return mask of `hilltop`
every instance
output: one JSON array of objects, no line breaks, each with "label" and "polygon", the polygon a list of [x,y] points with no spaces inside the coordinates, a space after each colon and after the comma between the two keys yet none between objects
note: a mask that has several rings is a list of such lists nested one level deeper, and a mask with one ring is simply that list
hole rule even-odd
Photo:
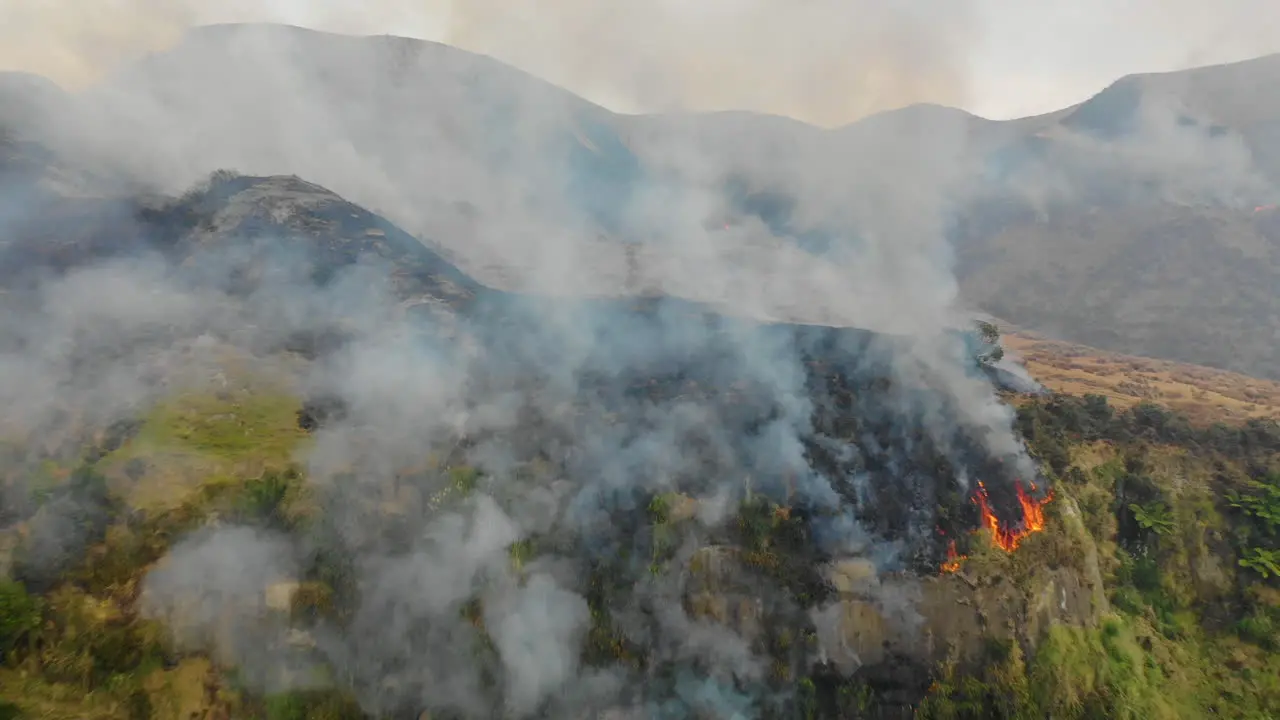
[{"label": "hilltop", "polygon": [[[1125,77],[1078,106],[1032,118],[997,122],[940,106],[913,106],[827,131],[782,118],[731,112],[702,115],[617,115],[500,62],[430,42],[391,37],[347,37],[282,26],[232,25],[193,29],[179,45],[127,67],[105,83],[74,98],[22,82],[45,144],[175,193],[218,166],[256,175],[297,174],[380,212],[413,234],[440,243],[440,250],[479,279],[504,289],[605,294],[617,291],[634,247],[648,248],[640,287],[735,305],[760,293],[682,275],[691,247],[714,248],[715,257],[744,258],[741,273],[772,280],[785,274],[768,272],[780,253],[795,268],[794,249],[833,260],[846,273],[888,238],[917,248],[916,278],[896,278],[874,293],[887,297],[895,285],[945,283],[953,257],[963,301],[1028,328],[1113,351],[1202,364],[1275,379],[1280,367],[1270,338],[1279,330],[1269,293],[1276,281],[1280,212],[1264,210],[1280,198],[1280,112],[1262,89],[1280,82],[1280,56],[1170,73]],[[869,323],[870,317],[838,318],[866,300],[834,302],[795,283],[771,295],[789,298],[792,315],[826,304],[820,322]],[[845,281],[846,288],[877,282],[884,273],[872,268]],[[563,258],[581,259],[598,271],[562,273]],[[94,117],[92,127],[76,127],[80,117]]]}]

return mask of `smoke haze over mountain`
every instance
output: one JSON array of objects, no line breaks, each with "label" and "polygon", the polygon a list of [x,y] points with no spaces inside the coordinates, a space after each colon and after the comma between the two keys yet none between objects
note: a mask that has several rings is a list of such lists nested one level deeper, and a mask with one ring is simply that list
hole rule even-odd
[{"label": "smoke haze over mountain", "polygon": [[0,4],[0,67],[39,72],[71,87],[82,87],[127,59],[172,45],[191,26],[224,22],[282,22],[352,34],[396,34],[436,40],[497,57],[619,111],[742,109],[781,114],[822,125],[844,124],[871,113],[919,102],[953,105],[997,117],[1039,113],[1076,102],[1125,72],[1168,70],[1280,51],[1280,10],[1266,0],[1225,0],[1219,3],[1084,0],[1069,7],[986,0],[926,4],[901,1],[783,3],[775,0],[724,0],[696,5],[630,0],[605,5],[577,0],[522,0],[513,4],[480,0],[390,0],[316,3],[290,2],[117,0],[85,7],[70,0],[3,0]]},{"label": "smoke haze over mountain", "polygon": [[[644,110],[753,107],[831,125],[920,100],[962,104],[972,98],[968,65],[982,42],[981,3],[950,3],[926,13],[900,2],[617,3],[583,2],[466,3],[433,14],[411,3],[367,3],[317,14],[299,7],[121,2],[82,16],[57,3],[15,4],[19,27],[1,57],[85,86],[71,94],[29,78],[3,78],[0,112],[0,427],[23,442],[2,457],[5,522],[28,523],[17,574],[35,587],[84,552],[119,505],[140,523],[239,482],[257,493],[175,533],[142,580],[139,610],[169,626],[179,645],[243,668],[257,693],[342,684],[369,714],[451,713],[463,717],[763,717],[795,715],[795,679],[822,665],[850,675],[900,652],[921,666],[940,659],[932,628],[955,608],[927,600],[947,540],[974,525],[971,493],[981,480],[1007,525],[1024,482],[1046,485],[979,355],[987,347],[963,326],[950,233],[967,192],[1030,213],[1132,191],[1141,201],[1241,203],[1271,187],[1255,138],[1173,95],[1120,88],[1073,116],[1023,133],[940,107],[918,107],[834,131],[756,114],[620,116],[491,58],[407,38],[342,36],[277,25],[189,26],[262,14],[360,32],[405,24],[516,63],[613,105]],[[46,461],[69,461],[123,425],[64,490],[49,494],[29,483]],[[294,615],[292,591],[317,583],[333,594],[331,614]],[[855,641],[871,626],[899,643]],[[1068,613],[1065,588],[1043,612]],[[142,48],[166,48],[136,63],[119,63]]]},{"label": "smoke haze over mountain", "polygon": [[[760,627],[786,616],[800,633],[827,598],[827,564],[856,558],[875,576],[937,566],[944,498],[962,498],[979,476],[1003,491],[1038,473],[954,317],[955,285],[942,229],[953,166],[927,152],[906,157],[874,198],[861,199],[863,233],[824,258],[801,252],[762,218],[726,230],[714,222],[733,163],[693,135],[637,137],[649,167],[635,172],[604,111],[511,69],[449,48],[391,38],[350,38],[276,26],[222,26],[191,31],[175,50],[141,61],[75,97],[52,94],[6,137],[5,258],[14,281],[3,339],[5,424],[59,452],[75,454],[89,427],[132,422],[186,390],[235,402],[209,421],[234,428],[214,445],[170,450],[169,462],[118,470],[107,498],[76,486],[57,504],[24,499],[18,512],[36,526],[19,567],[29,581],[49,582],[93,537],[64,531],[112,503],[198,490],[205,454],[242,446],[252,399],[221,366],[268,376],[267,393],[329,398],[342,409],[286,457],[304,469],[301,489],[318,510],[288,533],[233,516],[183,536],[143,582],[141,607],[185,642],[249,670],[261,692],[312,687],[326,667],[374,714],[439,708],[471,717],[561,717],[614,707],[679,719],[697,711],[755,717],[793,701],[770,682]],[[267,612],[260,592],[337,563],[345,616],[311,623],[304,648],[290,644],[298,628]],[[738,560],[739,513],[784,506],[798,546],[812,557],[785,582]],[[821,219],[841,210],[840,161],[768,167],[765,153],[747,160],[772,183],[788,182],[801,212]],[[474,265],[481,249],[504,257],[515,293],[482,285],[392,223],[306,180],[333,183]],[[913,643],[921,637],[911,577],[858,586]],[[584,665],[584,638],[604,631],[647,658],[641,666],[608,656]],[[277,177],[253,178],[225,172],[175,198],[141,199],[139,187],[176,194],[218,166]],[[653,531],[646,520],[674,496],[699,508]],[[695,604],[725,597],[760,608],[713,620]],[[442,224],[435,209],[474,217],[473,227]],[[786,662],[800,670],[819,660],[807,645]],[[299,338],[338,338],[298,356]],[[42,456],[13,458],[14,477]],[[618,236],[592,244],[590,235],[613,226]],[[163,447],[164,429],[140,434]],[[617,196],[591,194],[616,181]]]}]

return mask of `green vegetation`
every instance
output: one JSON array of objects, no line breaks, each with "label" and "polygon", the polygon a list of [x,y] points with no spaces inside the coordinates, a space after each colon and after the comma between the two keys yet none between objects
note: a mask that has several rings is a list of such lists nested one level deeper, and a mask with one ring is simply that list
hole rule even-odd
[{"label": "green vegetation", "polygon": [[[909,701],[920,718],[1270,718],[1280,712],[1280,428],[1264,422],[1202,428],[1150,404],[1117,413],[1102,397],[1029,399],[1019,410],[1018,426],[1055,483],[1047,529],[1028,537],[1014,554],[997,550],[981,533],[962,540],[965,574],[982,582],[996,578],[1032,598],[1051,572],[1100,578],[1110,610],[1084,626],[1047,624],[988,639],[981,661],[958,656],[934,669],[924,698],[891,699],[871,679],[806,676],[818,639],[805,614],[761,627],[753,644],[771,657],[766,680],[787,698],[768,717],[866,717]],[[297,400],[268,392],[241,390],[176,396],[136,424],[136,433],[109,448],[90,449],[82,463],[47,463],[39,468],[39,491],[53,495],[71,490],[109,506],[112,518],[56,583],[36,596],[20,582],[0,582],[0,717],[81,718],[189,717],[193,712],[257,718],[358,718],[360,709],[342,689],[260,697],[239,687],[232,674],[198,653],[177,653],[163,628],[136,614],[139,581],[175,540],[211,516],[306,535],[316,549],[291,599],[291,620],[302,630],[322,620],[341,623],[357,598],[351,559],[340,544],[325,541],[334,532],[296,458],[305,436],[297,427]],[[644,512],[617,521],[636,524],[635,544],[592,568],[587,594],[592,616],[581,659],[586,665],[662,672],[643,648],[622,634],[607,608],[624,606],[639,566],[662,576],[681,556],[697,503],[670,492],[648,498]],[[808,522],[790,508],[753,496],[687,568],[695,574],[714,572],[703,564],[729,563],[782,589],[796,608],[822,604],[833,593],[814,557]],[[717,621],[751,623],[747,599],[718,576],[706,575],[712,589],[690,600],[691,611]],[[485,482],[479,469],[431,462],[425,470],[440,489],[427,507],[460,501]],[[515,573],[561,539],[539,536],[519,540],[508,548]],[[476,653],[494,663],[478,600],[461,609],[480,634]]]},{"label": "green vegetation", "polygon": [[30,596],[21,584],[4,579],[0,584],[0,656],[8,655],[22,641],[39,628],[42,608],[40,600]]},{"label": "green vegetation", "polygon": [[327,692],[299,692],[268,697],[262,704],[262,717],[266,720],[358,720],[363,717],[358,705],[350,698],[339,693]]},{"label": "green vegetation", "polygon": [[1280,654],[1276,654],[1280,614],[1280,589],[1266,553],[1276,548],[1273,498],[1280,458],[1280,427],[1258,420],[1239,427],[1193,427],[1181,417],[1149,404],[1116,414],[1101,397],[1055,397],[1027,403],[1019,411],[1019,423],[1032,449],[1058,479],[1056,491],[1077,501],[1083,525],[1099,550],[1099,563],[1114,613],[1095,627],[1050,626],[1026,662],[1014,652],[966,673],[945,667],[919,710],[928,718],[1271,718],[1280,714]]},{"label": "green vegetation", "polygon": [[[288,529],[308,518],[303,476],[292,460],[304,435],[296,427],[297,400],[249,386],[214,394],[185,394],[161,404],[137,425],[137,432],[111,449],[88,448],[85,462],[68,473],[46,462],[40,492],[72,492],[79,501],[100,503],[113,512],[111,522],[43,597],[31,597],[20,582],[0,581],[0,648],[6,657],[0,673],[0,716],[43,718],[111,718],[184,717],[209,711],[267,718],[266,706],[255,706],[225,684],[213,667],[198,658],[175,658],[162,627],[139,616],[135,605],[141,578],[178,537],[214,514]],[[294,596],[295,613],[305,617],[331,609],[331,590],[309,581]],[[329,711],[340,702],[307,700],[302,717],[346,717]],[[114,509],[126,505],[147,511],[129,516]]]},{"label": "green vegetation", "polygon": [[998,363],[1004,356],[1004,351],[999,342],[1000,334],[998,327],[994,324],[986,321],[978,321],[976,325],[977,333],[981,346],[977,354],[977,359],[980,364]]},{"label": "green vegetation", "polygon": [[289,458],[305,434],[297,425],[297,414],[302,404],[292,397],[246,387],[212,394],[193,394],[183,395],[161,404],[145,421],[134,442],[134,448],[145,450],[181,448],[229,461],[257,458],[265,461]]}]

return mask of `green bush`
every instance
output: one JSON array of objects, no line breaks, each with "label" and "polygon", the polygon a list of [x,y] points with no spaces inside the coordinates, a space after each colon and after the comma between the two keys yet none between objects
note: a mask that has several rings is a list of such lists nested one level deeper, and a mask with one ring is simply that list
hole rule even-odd
[{"label": "green bush", "polygon": [[264,715],[267,720],[362,720],[364,716],[359,707],[352,699],[334,691],[310,691],[274,695],[267,698],[264,703]]},{"label": "green bush", "polygon": [[41,621],[41,603],[39,599],[29,595],[22,584],[8,580],[0,580],[0,656],[6,656],[30,633],[38,629]]},{"label": "green bush", "polygon": [[291,523],[288,502],[291,494],[302,481],[302,472],[293,466],[280,471],[268,469],[261,477],[245,481],[239,493],[236,504],[236,511],[250,519],[262,521],[272,526],[287,529]]}]

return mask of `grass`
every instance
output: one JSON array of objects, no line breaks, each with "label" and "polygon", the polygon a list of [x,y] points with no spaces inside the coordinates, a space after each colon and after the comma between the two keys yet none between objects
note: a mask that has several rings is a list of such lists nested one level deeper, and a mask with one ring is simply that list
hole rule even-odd
[{"label": "grass", "polygon": [[[114,524],[67,577],[69,581],[41,598],[38,623],[28,622],[33,606],[7,587],[0,587],[0,607],[10,610],[0,628],[0,644],[19,647],[0,670],[0,698],[23,718],[203,717],[212,707],[233,708],[238,701],[236,693],[219,686],[221,674],[208,660],[197,656],[181,658],[166,670],[164,633],[160,627],[135,615],[132,605],[142,576],[173,540],[211,512],[241,513],[288,525],[303,482],[294,462],[307,434],[297,426],[298,399],[251,375],[227,372],[234,380],[217,390],[179,393],[160,402],[144,417],[136,434],[96,463],[113,495],[141,514]],[[67,474],[66,469],[49,463],[40,469],[39,489],[56,487]]]},{"label": "grass", "polygon": [[[1053,624],[1038,638],[1024,672],[1011,664],[992,661],[961,674],[943,667],[923,707],[922,718],[1178,718],[1231,717],[1252,720],[1280,717],[1280,657],[1274,637],[1280,625],[1280,592],[1273,581],[1236,565],[1240,552],[1275,539],[1263,531],[1270,505],[1257,512],[1265,518],[1246,517],[1262,500],[1237,499],[1233,493],[1252,486],[1258,498],[1267,483],[1275,484],[1276,445],[1265,423],[1250,426],[1248,439],[1236,439],[1222,427],[1190,432],[1174,421],[1166,434],[1146,432],[1127,419],[1096,412],[1087,399],[1082,405],[1051,398],[1025,401],[1019,417],[1031,450],[1042,458],[1065,456],[1065,465],[1054,470],[1057,478],[1046,531],[1030,536],[1014,554],[994,553],[978,539],[962,569],[975,579],[1002,576],[1024,591],[1032,591],[1038,568],[1065,566],[1102,579],[1111,610],[1095,623]],[[1008,703],[1010,697],[1025,697],[1025,702]]]},{"label": "grass", "polygon": [[[1280,623],[1280,593],[1268,594],[1260,583],[1248,610],[1215,627],[1207,618],[1219,608],[1231,607],[1241,577],[1224,539],[1230,531],[1215,461],[1182,448],[1117,440],[1086,441],[1046,429],[1045,437],[1063,445],[1068,472],[1059,473],[1056,500],[1048,506],[1049,524],[1010,555],[994,549],[983,535],[971,538],[965,576],[991,588],[997,578],[1032,605],[1041,602],[1046,584],[1072,572],[1106,581],[1113,612],[1080,619],[1080,626],[1060,625],[1018,631],[976,675],[942,675],[920,717],[1101,718],[1275,717],[1280,711],[1280,660],[1269,644]],[[292,529],[316,511],[305,495],[306,481],[294,464],[306,440],[297,423],[298,399],[244,379],[231,388],[174,395],[153,408],[133,437],[97,463],[115,492],[142,517],[112,525],[65,584],[42,598],[39,624],[30,621],[31,604],[0,586],[0,606],[21,622],[0,625],[0,642],[26,649],[25,656],[0,669],[0,697],[28,718],[188,717],[197,715],[269,718],[358,717],[357,709],[340,693],[310,693],[245,699],[228,689],[222,673],[202,656],[170,657],[158,628],[130,613],[139,579],[175,538],[213,512],[258,519]],[[734,553],[746,568],[773,574],[801,598],[804,537],[787,509],[760,502],[744,506],[729,530]],[[592,624],[584,648],[586,664],[645,664],[643,649],[629,644],[607,613],[609,595],[630,589],[607,587],[592,596]],[[295,620],[306,624],[341,608],[341,583],[325,575],[303,583],[292,608]],[[672,554],[673,527],[686,513],[681,495],[662,495],[648,506],[655,566]],[[421,472],[443,474],[430,506],[465,497],[486,481],[478,468],[430,463]],[[1167,507],[1169,520],[1138,549],[1124,535],[1124,507]],[[797,699],[809,714],[818,694],[782,660],[797,640],[778,637],[773,658],[776,682],[814,691]],[[515,572],[538,553],[536,539],[526,539],[509,548]],[[62,481],[67,469],[52,465],[40,469],[50,487]],[[707,553],[692,558],[689,572],[706,572]],[[719,605],[700,608],[719,615]]]},{"label": "grass", "polygon": [[1041,708],[1053,717],[1068,718],[1107,717],[1119,720],[1174,720],[1181,717],[1198,717],[1184,715],[1175,710],[1174,691],[1155,659],[1140,643],[1139,632],[1130,621],[1119,616],[1106,617],[1099,628],[1079,628],[1059,625],[1050,628],[1048,635],[1038,648],[1030,674],[1032,693]]},{"label": "grass", "polygon": [[304,434],[297,426],[296,413],[301,408],[296,399],[287,395],[258,394],[247,390],[234,392],[184,395],[162,403],[156,408],[138,436],[137,441],[144,446],[163,448],[169,445],[182,445],[204,454],[229,460],[243,459],[249,456],[276,458],[289,455]]},{"label": "grass", "polygon": [[1053,391],[1076,395],[1095,394],[1104,396],[1119,410],[1145,401],[1159,403],[1184,414],[1195,423],[1205,425],[1215,422],[1239,422],[1252,418],[1280,418],[1280,383],[1201,366],[1114,353],[1019,332],[1002,335],[1003,344],[1022,358],[1032,376]]},{"label": "grass", "polygon": [[162,401],[146,418],[137,435],[100,463],[113,488],[132,508],[153,511],[173,508],[199,487],[211,482],[233,482],[238,478],[261,478],[266,472],[284,472],[294,460],[307,435],[297,424],[298,398],[277,392],[255,391],[250,385],[227,391],[183,394]]},{"label": "grass", "polygon": [[94,692],[86,693],[81,689],[65,685],[49,683],[37,677],[32,677],[18,670],[0,669],[0,701],[17,709],[17,718],[38,718],[42,720],[129,720],[129,714],[119,699],[105,692]]},{"label": "grass", "polygon": [[184,658],[171,669],[159,669],[123,677],[105,687],[86,691],[76,684],[54,682],[20,669],[0,669],[0,718],[6,717],[3,713],[7,702],[17,713],[10,717],[46,720],[133,720],[138,717],[173,718],[207,717],[210,710],[237,710],[243,703],[237,694],[219,686],[219,672],[206,658]]}]

